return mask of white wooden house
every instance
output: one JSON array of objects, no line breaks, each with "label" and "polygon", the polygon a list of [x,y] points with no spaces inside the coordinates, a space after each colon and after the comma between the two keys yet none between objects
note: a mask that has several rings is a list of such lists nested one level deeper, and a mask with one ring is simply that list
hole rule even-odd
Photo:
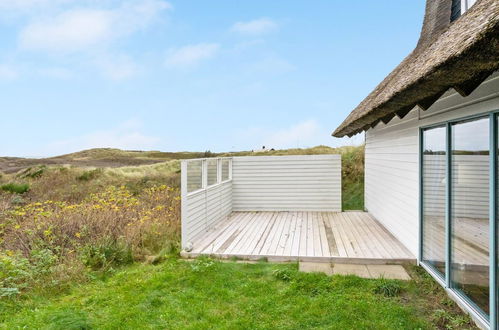
[{"label": "white wooden house", "polygon": [[333,133],[337,138],[365,131],[365,205],[368,212],[376,219],[414,254],[418,256],[418,261],[483,328],[498,329],[497,262],[497,213],[498,205],[497,182],[499,83],[499,0],[428,0],[420,39],[415,50],[362,101]]}]

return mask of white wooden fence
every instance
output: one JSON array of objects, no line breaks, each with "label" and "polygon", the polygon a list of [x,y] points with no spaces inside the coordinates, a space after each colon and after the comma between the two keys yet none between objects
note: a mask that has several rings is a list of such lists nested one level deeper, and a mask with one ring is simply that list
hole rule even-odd
[{"label": "white wooden fence", "polygon": [[266,156],[234,157],[233,162],[233,210],[238,211],[341,211],[341,155],[309,155],[305,156]]},{"label": "white wooden fence", "polygon": [[228,158],[210,158],[208,159],[199,159],[182,161],[181,166],[181,215],[182,247],[185,248],[189,242],[190,244],[204,234],[208,230],[227,217],[232,211],[232,159]]},{"label": "white wooden fence", "polygon": [[307,156],[255,156],[243,157],[198,159],[182,161],[181,167],[182,219],[182,247],[185,248],[202,237],[204,233],[212,228],[225,219],[233,211],[341,211],[341,155],[309,155]]}]

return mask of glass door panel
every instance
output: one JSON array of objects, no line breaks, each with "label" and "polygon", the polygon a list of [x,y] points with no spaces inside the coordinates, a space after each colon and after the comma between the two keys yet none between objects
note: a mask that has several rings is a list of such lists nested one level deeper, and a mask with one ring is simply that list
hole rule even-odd
[{"label": "glass door panel", "polygon": [[423,252],[422,257],[425,262],[432,265],[440,274],[443,278],[445,273],[445,224],[446,178],[446,127],[438,127],[422,131],[423,137],[422,163],[423,183]]},{"label": "glass door panel", "polygon": [[460,122],[452,125],[451,130],[452,151],[451,170],[451,268],[452,286],[463,293],[487,314],[489,313],[489,121],[488,117],[474,120]]}]

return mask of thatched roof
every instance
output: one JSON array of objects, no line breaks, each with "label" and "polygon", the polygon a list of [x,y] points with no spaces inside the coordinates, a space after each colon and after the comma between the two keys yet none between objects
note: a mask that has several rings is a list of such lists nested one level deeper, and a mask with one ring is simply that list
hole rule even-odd
[{"label": "thatched roof", "polygon": [[399,64],[374,90],[370,95],[359,104],[333,133],[335,137],[351,136],[376,125],[380,121],[387,123],[396,115],[402,119],[416,105],[426,110],[444,93],[451,87],[466,97],[492,73],[499,69],[499,0],[480,0],[465,13],[454,22],[450,23],[450,0],[428,0],[422,32],[417,46],[414,51]]}]

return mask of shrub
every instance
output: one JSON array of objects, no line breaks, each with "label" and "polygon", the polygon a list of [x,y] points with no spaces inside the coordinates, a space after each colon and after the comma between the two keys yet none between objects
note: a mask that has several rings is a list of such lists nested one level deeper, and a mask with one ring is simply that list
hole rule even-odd
[{"label": "shrub", "polygon": [[381,294],[388,297],[393,297],[398,295],[401,291],[401,287],[399,283],[395,281],[382,278],[382,279],[379,280],[374,288],[374,292],[377,294]]},{"label": "shrub", "polygon": [[6,191],[12,193],[23,194],[27,192],[30,188],[28,184],[21,184],[13,183],[10,183],[2,185],[0,187],[1,190]]},{"label": "shrub", "polygon": [[22,171],[18,174],[18,177],[25,178],[32,178],[32,179],[41,177],[42,175],[45,171],[47,167],[45,166],[47,165],[39,165],[41,166],[34,167],[30,167]]},{"label": "shrub", "polygon": [[0,254],[0,296],[7,297],[19,294],[21,289],[27,286],[31,276],[29,261],[27,258],[23,258],[8,251],[9,254]]},{"label": "shrub", "polygon": [[84,181],[89,181],[94,179],[101,175],[103,172],[103,170],[101,169],[92,169],[94,170],[89,170],[82,173],[81,175],[77,176],[77,180]]},{"label": "shrub", "polygon": [[58,263],[58,258],[50,249],[33,249],[27,258],[8,250],[7,253],[0,254],[0,296],[9,296],[16,295],[29,286],[38,283],[43,283],[47,276],[52,274],[53,268]]},{"label": "shrub", "polygon": [[21,205],[25,203],[24,199],[21,196],[17,195],[13,197],[12,196],[11,203],[14,205]]},{"label": "shrub", "polygon": [[80,249],[80,255],[84,264],[94,270],[105,270],[112,266],[128,264],[132,262],[133,258],[131,248],[123,240],[115,240],[111,238],[106,238],[99,242],[89,244]]},{"label": "shrub", "polygon": [[0,298],[3,297],[11,297],[20,294],[20,292],[18,288],[12,287],[0,287]]},{"label": "shrub", "polygon": [[51,250],[47,248],[41,248],[39,249],[35,249],[31,251],[30,256],[31,274],[37,278],[42,277],[48,275],[52,272],[52,268],[57,264],[58,260],[58,256]]}]

